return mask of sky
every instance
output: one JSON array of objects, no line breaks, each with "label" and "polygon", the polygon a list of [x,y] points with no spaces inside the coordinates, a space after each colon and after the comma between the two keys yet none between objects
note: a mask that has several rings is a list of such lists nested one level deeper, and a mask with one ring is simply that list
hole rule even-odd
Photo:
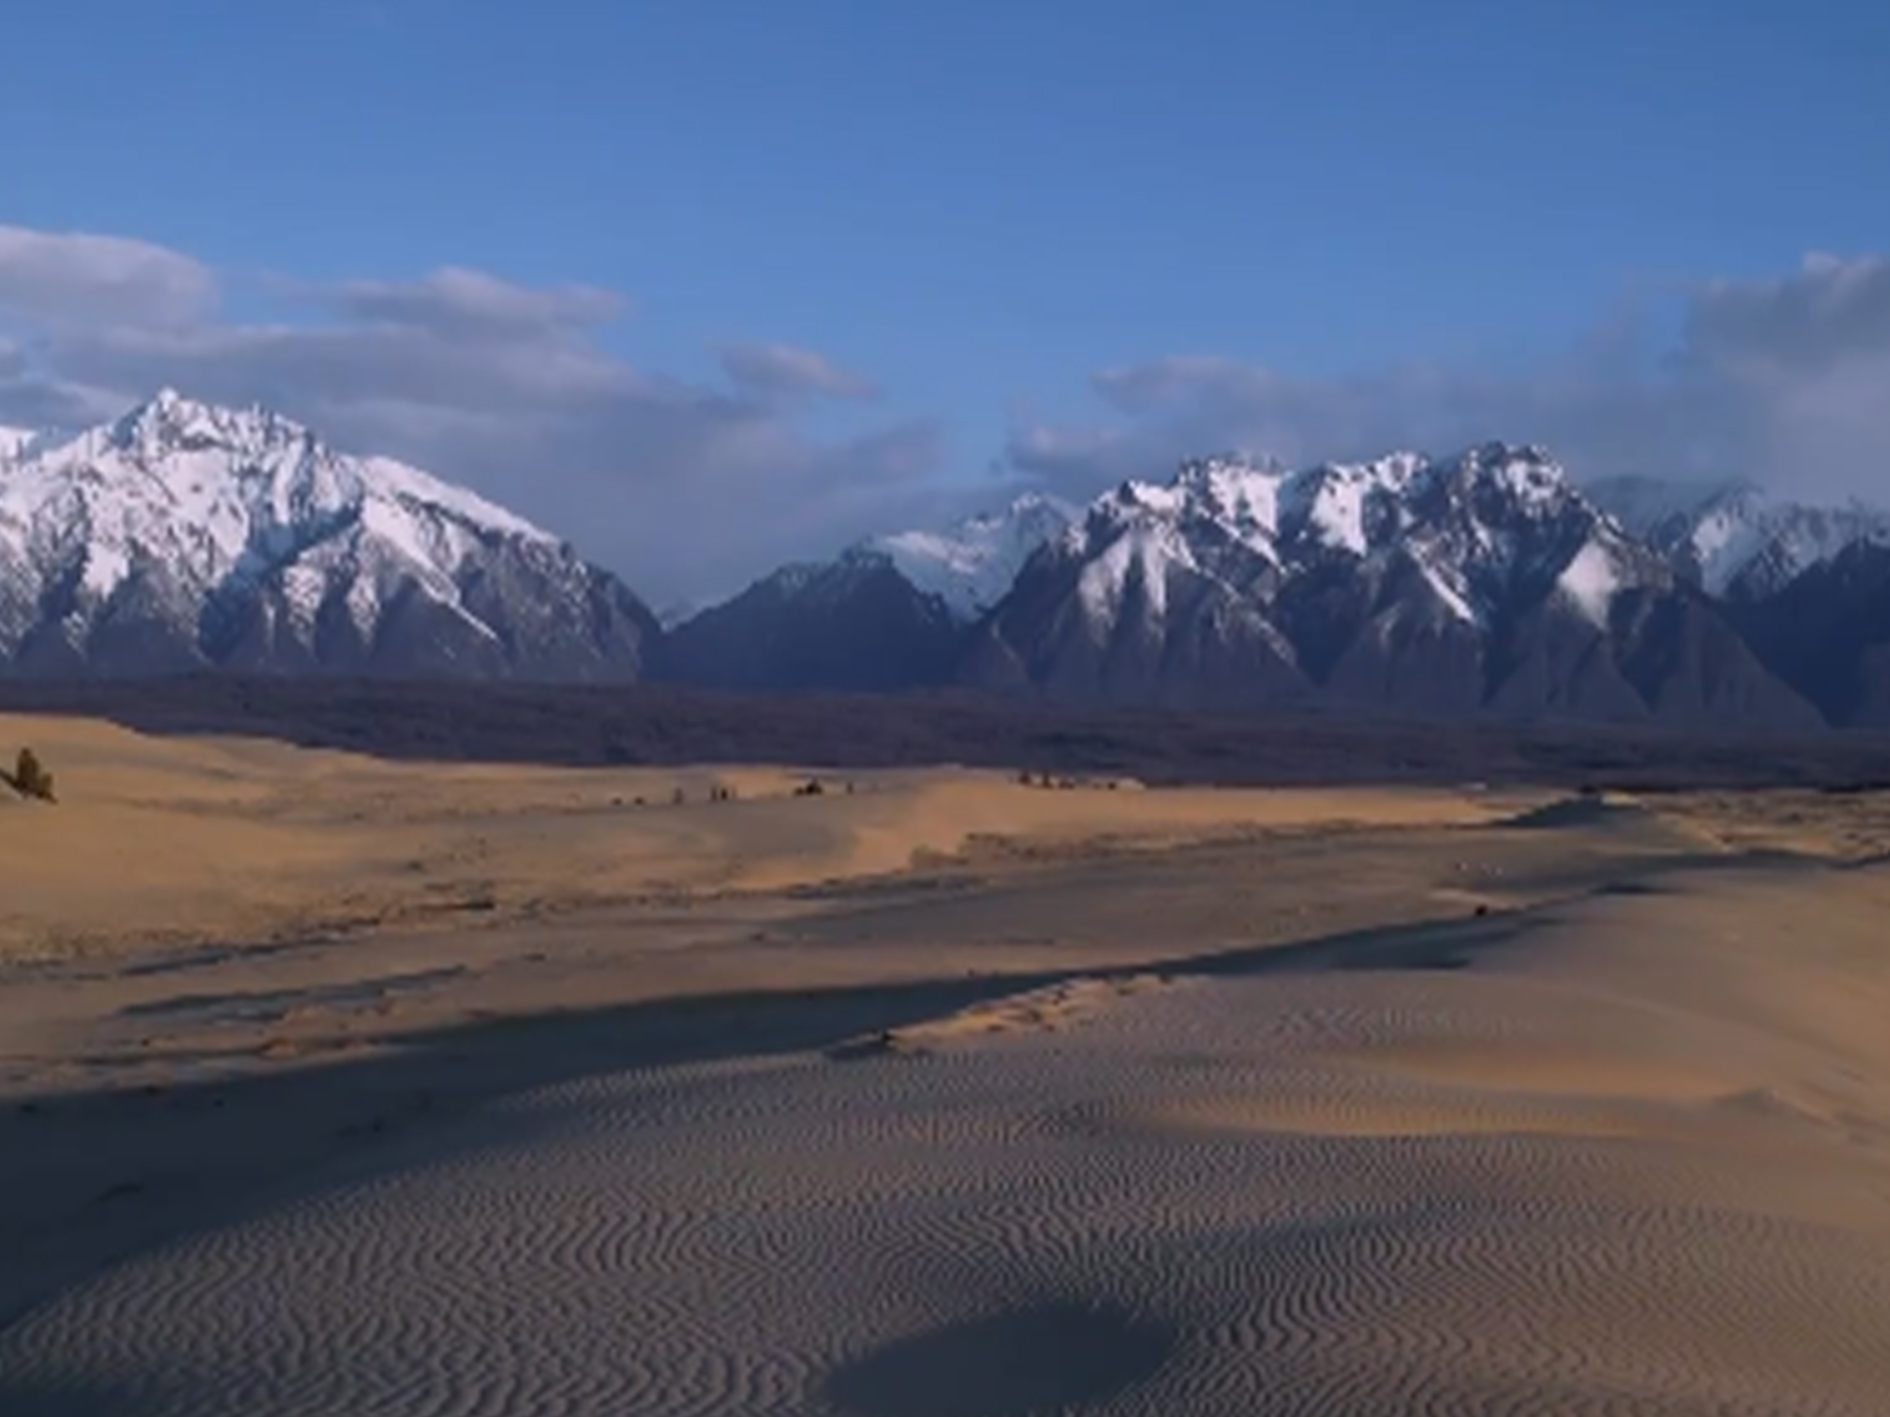
[{"label": "sky", "polygon": [[269,403],[350,450],[399,455],[533,516],[660,603],[722,595],[785,559],[826,555],[867,531],[935,523],[1036,487],[1084,497],[1126,476],[1163,477],[1179,457],[1235,449],[1304,462],[1497,439],[1548,444],[1577,476],[1754,477],[1817,498],[1890,495],[1890,9],[1875,0],[1341,0],[955,0],[536,0],[61,0],[7,7],[0,24],[0,424],[73,426],[106,418],[167,385],[209,400]]}]

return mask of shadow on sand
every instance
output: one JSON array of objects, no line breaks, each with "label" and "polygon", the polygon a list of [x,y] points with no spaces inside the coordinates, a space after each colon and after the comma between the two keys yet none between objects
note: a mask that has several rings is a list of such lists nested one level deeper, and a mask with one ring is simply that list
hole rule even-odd
[{"label": "shadow on sand", "polygon": [[[60,1291],[153,1246],[236,1224],[428,1161],[449,1162],[460,1145],[529,1144],[544,1120],[529,1107],[487,1112],[476,1129],[452,1124],[501,1099],[617,1071],[842,1050],[850,1043],[1017,993],[1078,978],[1105,980],[1149,973],[1224,976],[1345,970],[1453,970],[1520,943],[1557,916],[1554,906],[1457,920],[1352,932],[1294,945],[1254,947],[1124,966],[817,991],[740,993],[476,1022],[404,1035],[371,1057],[183,1085],[16,1100],[0,1118],[0,1198],[0,1335]],[[870,1358],[834,1376],[833,1400],[856,1412],[925,1414],[923,1384],[908,1386],[910,1374],[957,1362],[984,1342],[977,1332],[934,1334],[911,1354]],[[1102,1347],[1120,1367],[1092,1375],[1096,1383],[1118,1387],[1161,1358],[1165,1340],[1116,1317],[1047,1310],[1031,1319],[1050,1332],[1090,1333],[1096,1324],[1129,1325]],[[138,1410],[105,1391],[50,1393],[0,1367],[0,1413],[105,1414]]]}]

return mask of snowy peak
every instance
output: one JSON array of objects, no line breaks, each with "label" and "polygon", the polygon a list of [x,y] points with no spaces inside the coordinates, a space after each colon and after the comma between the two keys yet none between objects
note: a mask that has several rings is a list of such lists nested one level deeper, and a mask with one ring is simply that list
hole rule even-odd
[{"label": "snowy peak", "polygon": [[[615,669],[632,660],[648,612],[551,535],[475,494],[390,459],[339,454],[305,427],[264,408],[221,408],[166,390],[115,420],[62,439],[40,438],[23,445],[0,476],[0,658],[13,666],[39,656],[60,672],[154,654],[169,668],[253,656],[263,665],[380,661],[397,670],[452,644],[449,667],[502,673],[544,653],[589,672],[595,646],[558,644],[558,633],[587,638],[598,625]],[[569,626],[531,647],[513,639],[513,627],[548,616]],[[522,601],[528,585],[551,601],[534,609]]]},{"label": "snowy peak", "polygon": [[1273,461],[1230,454],[1182,462],[1174,476],[1165,482],[1129,480],[1091,506],[1091,515],[1116,520],[1129,520],[1145,516],[1184,520],[1208,520],[1263,529],[1270,535],[1276,523],[1279,487],[1286,470]]},{"label": "snowy peak", "polygon": [[913,588],[942,601],[955,619],[968,623],[992,608],[1008,591],[1025,562],[1041,547],[1063,535],[1077,517],[1076,509],[1056,498],[1041,493],[1026,493],[999,512],[976,514],[943,531],[909,531],[874,537],[854,548],[854,554],[885,558]]},{"label": "snowy peak", "polygon": [[1644,476],[1619,476],[1584,482],[1582,492],[1637,536],[1648,537],[1676,519],[1687,520],[1712,503],[1725,499],[1736,499],[1759,490],[1747,483],[1680,481]]},{"label": "snowy peak", "polygon": [[235,409],[194,401],[168,388],[113,422],[64,440],[41,440],[28,454],[29,471],[57,480],[88,472],[88,481],[135,499],[171,498],[180,516],[205,515],[210,523],[263,519],[288,524],[302,518],[355,514],[368,502],[404,503],[420,513],[445,514],[471,531],[554,542],[552,535],[475,494],[389,458],[344,456],[327,446],[308,428],[260,406]]},{"label": "snowy peak", "polygon": [[1454,457],[1432,465],[1427,470],[1431,477],[1455,488],[1474,488],[1502,498],[1515,506],[1538,509],[1561,505],[1574,493],[1566,471],[1541,445],[1520,445],[1494,441],[1468,448]]},{"label": "snowy peak", "polygon": [[1621,520],[1624,526],[1669,558],[1676,570],[1714,596],[1749,602],[1775,593],[1812,567],[1829,563],[1852,545],[1890,545],[1890,512],[1861,503],[1824,504],[1796,501],[1750,483],[1669,483],[1649,478],[1614,478],[1594,484],[1589,493]]},{"label": "snowy peak", "polygon": [[146,462],[161,462],[171,454],[217,450],[240,456],[255,457],[282,446],[313,441],[306,429],[257,406],[239,410],[214,406],[187,399],[172,389],[165,389],[143,404],[132,409],[104,430],[104,437],[113,447]]},{"label": "snowy peak", "polygon": [[1364,556],[1401,538],[1425,504],[1453,501],[1537,518],[1579,499],[1562,468],[1540,447],[1490,443],[1440,462],[1414,451],[1398,451],[1363,463],[1326,463],[1291,471],[1276,461],[1227,456],[1186,461],[1167,482],[1127,481],[1093,505],[1091,514],[1112,525],[1150,516],[1193,525],[1211,524],[1266,555],[1282,544],[1299,542]]},{"label": "snowy peak", "polygon": [[1290,592],[1294,583],[1333,575],[1335,564],[1354,563],[1373,582],[1412,564],[1444,615],[1476,624],[1523,592],[1539,597],[1560,586],[1568,603],[1587,619],[1603,621],[1615,590],[1660,574],[1654,560],[1637,554],[1619,527],[1581,495],[1552,456],[1539,446],[1487,443],[1438,461],[1408,450],[1359,463],[1326,463],[1291,471],[1272,461],[1223,456],[1186,462],[1167,483],[1127,481],[1094,503],[1085,521],[1064,542],[1064,553],[1092,565],[1082,582],[1088,613],[1111,619],[1132,573],[1147,605],[1169,574],[1206,577],[1234,596],[1263,606]]},{"label": "snowy peak", "polygon": [[1174,527],[1156,521],[1130,525],[1085,563],[1078,578],[1077,593],[1093,628],[1099,631],[1115,625],[1127,604],[1138,604],[1146,620],[1159,630],[1166,615],[1171,582],[1182,574],[1200,575],[1202,568],[1186,538]]},{"label": "snowy peak", "polygon": [[0,425],[0,466],[21,456],[37,436],[32,430],[5,425]]},{"label": "snowy peak", "polygon": [[1421,454],[1401,452],[1364,464],[1326,463],[1286,478],[1280,503],[1279,532],[1288,539],[1310,540],[1322,546],[1363,556],[1401,529],[1397,510],[1415,475],[1426,465]]},{"label": "snowy peak", "polygon": [[1811,707],[1762,667],[1711,603],[1684,587],[1667,561],[1591,500],[1541,446],[1486,442],[1439,460],[1414,452],[1292,470],[1246,457],[1185,462],[1168,482],[1126,481],[1095,501],[1081,522],[1030,567],[980,630],[969,661],[975,683],[1085,701],[1240,708],[1330,700],[1409,708],[1427,714],[1548,714],[1634,720],[1809,722]]}]

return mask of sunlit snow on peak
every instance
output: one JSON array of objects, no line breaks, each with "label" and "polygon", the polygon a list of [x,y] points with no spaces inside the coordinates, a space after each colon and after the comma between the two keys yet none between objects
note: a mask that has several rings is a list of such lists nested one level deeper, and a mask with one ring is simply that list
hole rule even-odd
[{"label": "sunlit snow on peak", "polygon": [[943,531],[909,531],[879,536],[863,544],[863,549],[885,556],[909,583],[924,594],[937,596],[958,620],[975,619],[1002,598],[1031,554],[1063,534],[1079,515],[1073,506],[1043,493],[1026,493],[1000,512],[976,514]]}]

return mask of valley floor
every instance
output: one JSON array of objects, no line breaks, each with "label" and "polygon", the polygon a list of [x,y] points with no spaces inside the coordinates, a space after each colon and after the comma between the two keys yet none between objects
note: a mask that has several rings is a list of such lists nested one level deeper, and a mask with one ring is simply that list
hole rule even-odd
[{"label": "valley floor", "polygon": [[241,740],[159,741],[75,720],[0,719],[57,774],[60,804],[0,803],[10,876],[0,914],[0,1407],[12,1414],[353,1413],[1233,1414],[1440,1412],[1883,1413],[1890,1398],[1890,865],[1890,807],[1883,794],[1689,793],[1651,801],[1490,790],[1156,791],[1098,780],[1047,786],[957,770],[816,778],[786,769],[593,771],[402,766]]}]

